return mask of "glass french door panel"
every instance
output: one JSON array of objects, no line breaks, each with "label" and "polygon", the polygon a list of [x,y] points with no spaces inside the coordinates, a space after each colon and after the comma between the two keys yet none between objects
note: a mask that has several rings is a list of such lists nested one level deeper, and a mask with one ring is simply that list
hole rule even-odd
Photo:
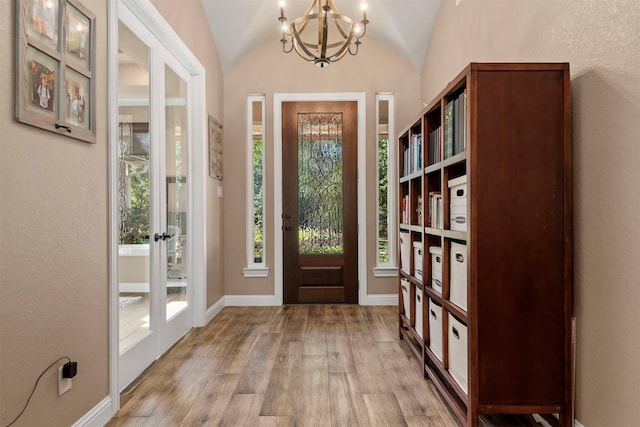
[{"label": "glass french door panel", "polygon": [[167,261],[166,280],[166,317],[168,321],[188,306],[188,287],[189,281],[187,265],[187,254],[188,240],[187,230],[188,204],[187,149],[188,143],[187,88],[187,83],[167,65],[165,65],[165,116],[166,178],[167,206],[166,211],[168,239],[166,241],[166,257]]},{"label": "glass french door panel", "polygon": [[119,86],[118,91],[119,117],[118,140],[119,174],[118,184],[119,200],[119,258],[118,262],[119,286],[119,347],[121,353],[132,346],[150,333],[151,299],[150,279],[151,275],[150,248],[151,177],[150,172],[151,156],[149,132],[150,113],[149,94],[149,48],[124,25],[119,23],[119,51],[118,64]]},{"label": "glass french door panel", "polygon": [[298,113],[297,121],[298,127],[298,245],[300,254],[343,254],[343,168],[342,113]]}]

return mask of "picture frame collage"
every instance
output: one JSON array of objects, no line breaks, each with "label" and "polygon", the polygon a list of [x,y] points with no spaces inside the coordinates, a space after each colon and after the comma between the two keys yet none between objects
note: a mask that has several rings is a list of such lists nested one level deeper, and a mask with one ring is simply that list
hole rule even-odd
[{"label": "picture frame collage", "polygon": [[17,40],[15,114],[18,121],[87,142],[95,143],[95,87],[94,74],[95,52],[95,15],[76,0],[17,0],[16,16],[17,26],[16,36]]}]

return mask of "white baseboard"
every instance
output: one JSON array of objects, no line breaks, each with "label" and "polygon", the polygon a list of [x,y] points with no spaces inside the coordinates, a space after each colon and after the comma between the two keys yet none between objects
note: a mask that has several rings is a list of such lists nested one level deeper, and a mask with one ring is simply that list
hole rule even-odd
[{"label": "white baseboard", "polygon": [[372,294],[368,295],[365,295],[359,302],[360,305],[398,305],[399,301],[398,300],[398,294]]},{"label": "white baseboard", "polygon": [[82,417],[71,426],[74,427],[102,427],[113,417],[113,410],[111,397],[106,397]]},{"label": "white baseboard", "polygon": [[[226,295],[224,298],[224,306],[271,306],[282,305],[276,302],[274,295]],[[372,295],[367,295],[358,303],[361,305],[398,305],[398,294],[374,294]]]},{"label": "white baseboard", "polygon": [[271,306],[282,305],[278,303],[276,301],[275,295],[225,295],[225,306]]},{"label": "white baseboard", "polygon": [[216,302],[210,307],[207,309],[206,314],[206,323],[204,324],[208,324],[213,318],[219,314],[221,310],[225,307],[225,296],[223,296]]}]

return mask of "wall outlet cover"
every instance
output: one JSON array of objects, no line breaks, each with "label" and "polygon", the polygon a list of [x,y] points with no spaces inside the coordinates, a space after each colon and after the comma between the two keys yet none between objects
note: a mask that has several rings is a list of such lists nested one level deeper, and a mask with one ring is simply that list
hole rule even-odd
[{"label": "wall outlet cover", "polygon": [[70,378],[64,378],[63,375],[63,366],[59,366],[58,377],[58,390],[59,396],[61,396],[69,390],[71,389],[72,385],[72,379]]}]

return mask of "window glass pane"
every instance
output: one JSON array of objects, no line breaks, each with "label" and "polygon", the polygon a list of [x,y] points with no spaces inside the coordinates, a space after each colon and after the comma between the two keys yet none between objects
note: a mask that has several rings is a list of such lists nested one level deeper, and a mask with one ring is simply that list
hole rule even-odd
[{"label": "window glass pane", "polygon": [[378,145],[377,149],[378,155],[378,243],[377,251],[378,255],[378,264],[390,263],[389,232],[389,200],[388,193],[389,189],[388,180],[388,168],[389,164],[388,160],[389,122],[389,100],[378,99],[378,121],[377,125]]},{"label": "window glass pane", "polygon": [[119,270],[119,292],[120,352],[124,351],[150,332],[150,248],[149,244],[150,224],[150,208],[151,204],[149,110],[149,48],[125,26],[119,22],[118,90],[119,120],[118,147],[119,151],[119,203],[120,223],[119,254],[118,266]]},{"label": "window glass pane", "polygon": [[253,250],[252,254],[253,258],[249,263],[261,264],[264,263],[264,149],[263,126],[262,120],[263,116],[263,99],[251,102],[251,108],[252,122],[251,129],[253,177],[252,188],[253,186],[253,201],[252,205],[253,211]]},{"label": "window glass pane", "polygon": [[264,226],[265,220],[264,157],[265,146],[264,131],[264,107],[265,97],[261,95],[249,95],[247,106],[247,120],[248,132],[247,149],[249,166],[247,172],[247,242],[247,267],[252,268],[262,268],[266,265],[265,254],[265,230]]}]

